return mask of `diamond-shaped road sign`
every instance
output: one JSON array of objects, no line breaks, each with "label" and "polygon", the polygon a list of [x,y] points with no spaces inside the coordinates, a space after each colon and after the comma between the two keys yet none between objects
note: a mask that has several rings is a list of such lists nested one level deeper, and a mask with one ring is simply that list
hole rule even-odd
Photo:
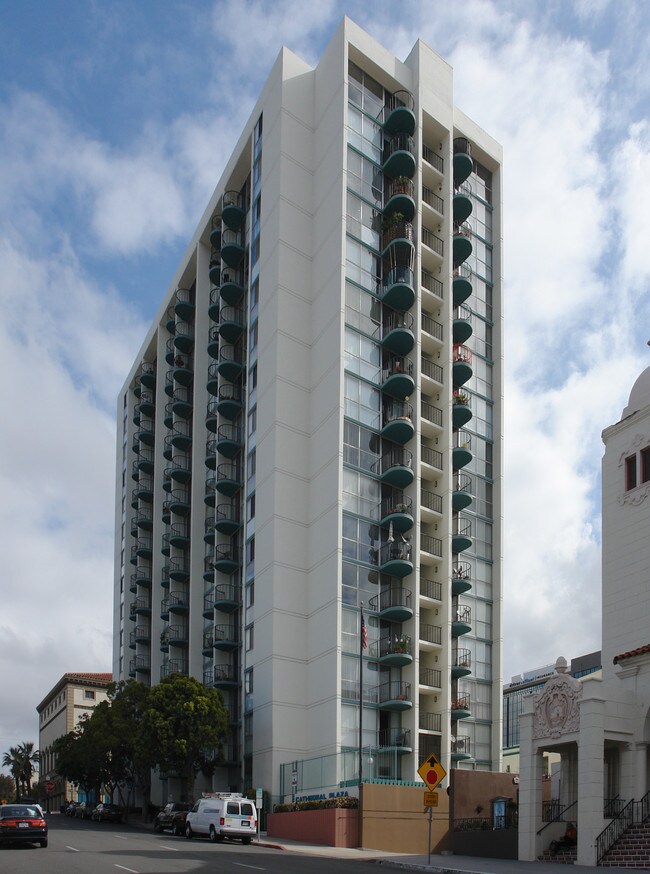
[{"label": "diamond-shaped road sign", "polygon": [[431,753],[424,761],[418,769],[418,773],[431,791],[446,777],[447,773],[434,753]]}]

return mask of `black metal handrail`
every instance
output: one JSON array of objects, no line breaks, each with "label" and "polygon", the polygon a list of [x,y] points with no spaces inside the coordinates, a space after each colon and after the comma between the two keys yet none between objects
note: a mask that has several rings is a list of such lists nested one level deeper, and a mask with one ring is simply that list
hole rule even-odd
[{"label": "black metal handrail", "polygon": [[443,469],[443,457],[441,452],[430,447],[422,446],[422,453],[421,458],[422,462],[441,470]]},{"label": "black metal handrail", "polygon": [[452,666],[471,669],[471,665],[472,655],[471,650],[464,648],[456,650],[452,655]]},{"label": "black metal handrail", "polygon": [[[421,665],[419,667],[419,674],[418,679],[420,685],[435,688],[441,688],[441,680],[442,678],[441,671],[437,669],[428,668]],[[427,727],[420,723],[420,728],[425,728]]]},{"label": "black metal handrail", "polygon": [[601,860],[613,845],[633,823],[634,819],[634,807],[635,803],[633,799],[623,807],[619,813],[603,830],[596,838],[596,863],[599,864]]},{"label": "black metal handrail", "polygon": [[442,641],[442,627],[422,622],[419,627],[419,640],[424,641],[438,645],[441,645]]},{"label": "black metal handrail", "polygon": [[393,586],[389,589],[386,589],[374,596],[369,601],[369,608],[374,611],[380,612],[387,609],[395,607],[404,607],[410,610],[412,595],[411,591],[400,586]]},{"label": "black metal handrail", "polygon": [[413,502],[411,497],[396,488],[390,495],[382,500],[380,507],[380,514],[382,519],[394,514],[412,514],[412,506]]},{"label": "black metal handrail", "polygon": [[539,836],[548,826],[554,822],[563,821],[567,821],[565,818],[566,813],[574,808],[577,804],[577,799],[565,807],[561,807],[558,799],[554,799],[543,804],[542,809],[542,818],[546,824],[536,832]]},{"label": "black metal handrail", "polygon": [[413,137],[405,133],[397,133],[390,138],[385,140],[384,147],[383,158],[384,164],[395,151],[406,151],[412,155],[416,155],[415,143]]},{"label": "black metal handrail", "polygon": [[378,748],[393,747],[410,747],[411,743],[411,730],[398,727],[393,728],[378,730]]}]

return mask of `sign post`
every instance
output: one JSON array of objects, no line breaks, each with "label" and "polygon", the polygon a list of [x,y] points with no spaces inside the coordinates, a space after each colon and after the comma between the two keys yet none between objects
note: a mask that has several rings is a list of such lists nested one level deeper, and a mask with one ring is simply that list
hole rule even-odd
[{"label": "sign post", "polygon": [[418,773],[427,786],[429,791],[424,793],[424,804],[425,810],[428,810],[428,865],[431,865],[431,844],[432,814],[433,808],[438,806],[438,802],[439,798],[438,793],[433,791],[442,781],[447,775],[446,769],[444,769],[436,755],[431,753],[424,761],[418,769]]},{"label": "sign post", "polygon": [[258,812],[257,817],[257,830],[258,844],[260,840],[261,824],[261,817],[260,812],[263,806],[263,788],[256,788],[256,808]]}]

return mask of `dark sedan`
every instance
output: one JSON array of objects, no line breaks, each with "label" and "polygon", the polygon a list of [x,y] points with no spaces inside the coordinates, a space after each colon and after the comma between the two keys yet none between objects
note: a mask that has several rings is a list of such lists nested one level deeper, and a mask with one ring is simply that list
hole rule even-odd
[{"label": "dark sedan", "polygon": [[185,834],[185,822],[186,816],[192,805],[188,803],[176,802],[169,802],[162,811],[159,812],[154,822],[154,832],[160,832],[167,830],[171,830],[174,834],[179,836]]},{"label": "dark sedan", "polygon": [[47,824],[38,806],[25,804],[8,804],[0,806],[0,846],[16,842],[38,843],[42,847],[46,847],[48,843],[48,829]]},{"label": "dark sedan", "polygon": [[94,809],[91,815],[91,819],[98,822],[108,822],[121,823],[123,818],[123,810],[120,806],[110,803],[99,803]]}]

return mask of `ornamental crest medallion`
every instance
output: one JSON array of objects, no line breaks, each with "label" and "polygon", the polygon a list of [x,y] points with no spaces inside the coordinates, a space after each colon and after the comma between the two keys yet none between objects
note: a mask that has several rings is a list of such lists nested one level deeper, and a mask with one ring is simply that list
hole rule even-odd
[{"label": "ornamental crest medallion", "polygon": [[566,661],[558,659],[556,666],[557,673],[547,682],[542,692],[535,697],[533,729],[533,738],[540,738],[547,737],[558,738],[565,734],[579,729],[579,708],[578,703],[582,696],[582,686],[580,682],[566,673]]}]

